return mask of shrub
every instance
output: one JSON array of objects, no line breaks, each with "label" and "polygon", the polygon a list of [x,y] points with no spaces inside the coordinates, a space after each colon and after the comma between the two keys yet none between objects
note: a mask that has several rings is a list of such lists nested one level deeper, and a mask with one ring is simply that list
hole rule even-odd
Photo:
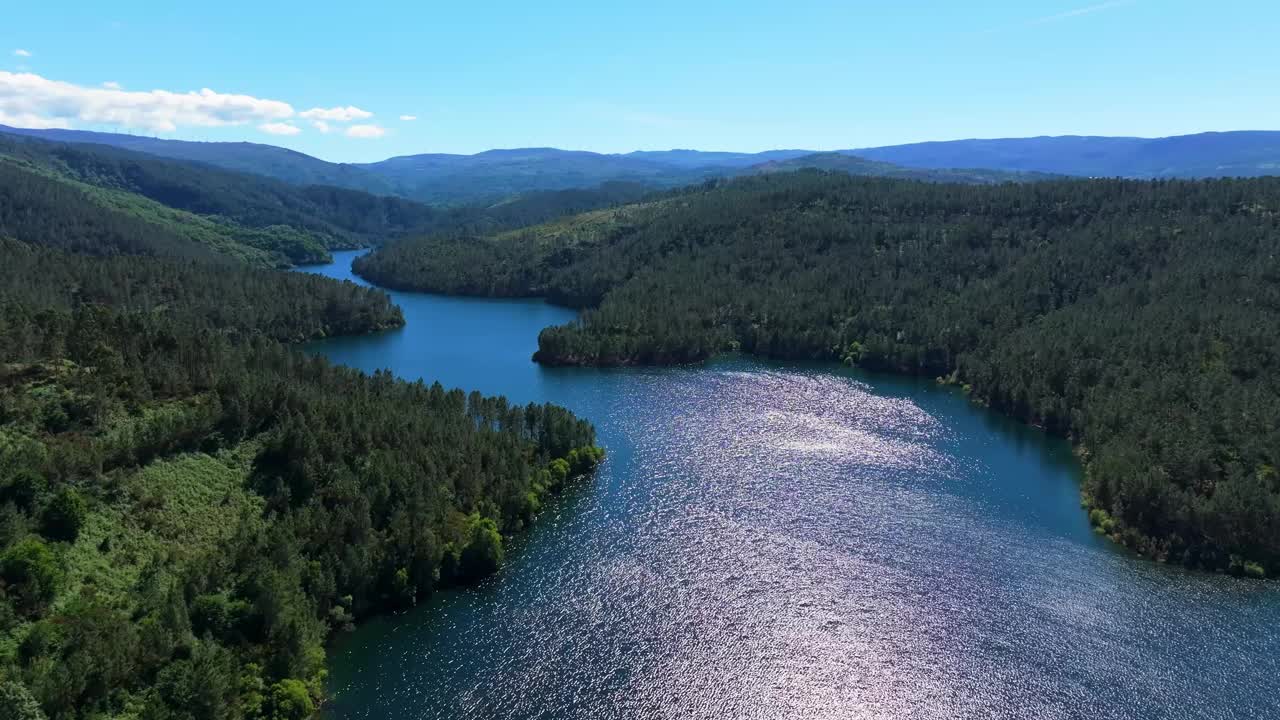
[{"label": "shrub", "polygon": [[1106,535],[1111,535],[1115,529],[1115,520],[1109,513],[1100,508],[1093,508],[1089,513],[1089,520],[1091,525],[1099,532]]},{"label": "shrub", "polygon": [[230,651],[214,643],[200,643],[194,647],[191,657],[176,660],[168,664],[158,673],[154,698],[160,707],[149,708],[153,717],[165,717],[164,711],[168,710],[168,717],[189,720],[223,720],[233,716],[226,698],[231,697],[236,680],[234,673],[234,660]]},{"label": "shrub", "polygon": [[34,507],[39,495],[45,490],[45,481],[43,477],[31,470],[21,470],[0,487],[0,503],[11,502],[25,511],[29,511]]},{"label": "shrub", "polygon": [[468,518],[467,539],[460,553],[458,573],[461,580],[469,582],[475,581],[492,574],[500,568],[504,560],[504,553],[501,536],[494,520],[474,514]]},{"label": "shrub", "polygon": [[198,637],[210,634],[219,639],[225,639],[235,631],[241,629],[252,609],[245,600],[233,600],[224,594],[207,594],[196,597],[191,606],[190,617],[193,633]]},{"label": "shrub", "polygon": [[315,706],[305,684],[301,681],[296,679],[284,679],[272,685],[267,700],[265,716],[268,720],[304,720],[314,714]]},{"label": "shrub", "polygon": [[412,581],[407,568],[402,567],[397,569],[393,576],[392,585],[392,590],[394,597],[394,601],[401,606],[411,606],[415,601],[417,593],[416,585]]},{"label": "shrub", "polygon": [[0,720],[45,720],[45,716],[35,699],[24,685],[16,682],[1,682],[0,687]]},{"label": "shrub", "polygon": [[72,489],[64,487],[50,502],[42,514],[41,533],[46,537],[53,540],[74,541],[78,536],[87,515],[87,505],[81,496]]},{"label": "shrub", "polygon": [[569,463],[563,459],[557,458],[549,463],[547,468],[550,478],[550,483],[549,487],[552,489],[559,489],[569,476],[570,468]]},{"label": "shrub", "polygon": [[0,573],[11,588],[15,588],[19,607],[30,614],[36,611],[53,599],[63,582],[64,574],[58,558],[42,540],[30,536],[11,547],[0,559]]},{"label": "shrub", "polygon": [[596,446],[585,446],[571,451],[567,457],[569,468],[573,475],[582,475],[592,471],[604,460],[604,450]]}]

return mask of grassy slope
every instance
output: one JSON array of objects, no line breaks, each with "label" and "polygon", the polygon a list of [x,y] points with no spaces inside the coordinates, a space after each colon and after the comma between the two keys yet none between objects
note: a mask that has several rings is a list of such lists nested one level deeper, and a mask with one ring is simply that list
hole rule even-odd
[{"label": "grassy slope", "polygon": [[[114,488],[108,503],[94,503],[74,544],[58,546],[65,575],[64,584],[52,606],[57,610],[87,593],[130,616],[137,608],[137,588],[145,573],[160,574],[167,583],[201,556],[215,552],[238,531],[242,518],[261,514],[264,501],[246,486],[259,445],[251,439],[214,455],[191,453],[159,458],[138,468],[108,473]],[[109,446],[127,444],[129,438],[147,433],[150,426],[161,426],[187,413],[206,400],[199,396],[181,401],[155,401],[135,413],[115,415],[85,440]],[[73,398],[63,381],[81,370],[68,363],[28,367],[10,366],[1,368],[18,382],[7,390],[38,405]],[[10,462],[32,454],[45,456],[57,454],[57,439],[40,432],[31,418],[14,418],[0,426],[0,471]],[[22,621],[0,631],[0,665],[11,662],[31,623]]]},{"label": "grassy slope", "polygon": [[157,567],[171,571],[188,565],[196,556],[211,552],[233,536],[244,512],[259,513],[264,502],[245,487],[258,446],[249,442],[214,456],[196,452],[159,460],[118,478],[120,489],[113,504],[95,506],[75,543],[65,553],[69,581],[60,600],[72,598],[92,587],[99,597],[107,597],[114,606],[127,610],[134,609],[133,591],[146,568]]}]

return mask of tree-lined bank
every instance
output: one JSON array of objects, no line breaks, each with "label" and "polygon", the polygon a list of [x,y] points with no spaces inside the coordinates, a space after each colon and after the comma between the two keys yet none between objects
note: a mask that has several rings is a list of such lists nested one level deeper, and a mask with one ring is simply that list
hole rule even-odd
[{"label": "tree-lined bank", "polygon": [[696,362],[734,348],[773,358],[841,359],[870,368],[936,376],[966,386],[978,401],[1049,430],[1067,434],[1089,450],[1084,494],[1098,529],[1149,555],[1195,566],[1259,575],[1280,568],[1280,478],[1276,471],[1280,413],[1276,327],[1280,327],[1279,265],[1280,181],[1273,178],[1192,182],[1075,181],[981,187],[865,179],[801,171],[709,185],[651,201],[487,238],[438,235],[398,243],[356,261],[356,271],[375,282],[393,287],[475,295],[540,296],[586,310],[579,321],[543,331],[536,358],[546,364],[616,365]]}]

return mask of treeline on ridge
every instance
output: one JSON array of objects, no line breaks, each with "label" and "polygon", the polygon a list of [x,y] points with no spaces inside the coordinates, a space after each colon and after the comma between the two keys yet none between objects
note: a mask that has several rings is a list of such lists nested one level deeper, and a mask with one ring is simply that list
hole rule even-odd
[{"label": "treeline on ridge", "polygon": [[[109,213],[149,234],[164,233],[164,247],[188,246],[188,252],[211,251],[262,266],[327,262],[329,250],[363,247],[407,234],[452,231],[487,232],[541,222],[560,215],[638,199],[645,190],[640,185],[610,182],[598,188],[532,193],[481,206],[435,207],[397,197],[374,195],[356,190],[317,185],[297,186],[275,179],[101,145],[68,144],[0,133],[0,186],[9,197],[0,197],[8,206],[36,216],[34,199],[49,202],[47,195],[76,195],[76,204],[93,207],[79,211]],[[73,205],[60,197],[52,203],[65,210]],[[62,218],[40,218],[41,222],[62,223]]]},{"label": "treeline on ridge", "polygon": [[983,404],[1075,439],[1087,451],[1084,496],[1099,530],[1149,555],[1195,566],[1259,575],[1280,570],[1280,382],[1277,378],[1280,317],[1280,179],[1144,182],[1101,180],[984,186],[919,183],[804,171],[706,185],[650,203],[488,238],[426,237],[398,242],[363,258],[356,270],[381,285],[441,292],[546,296],[565,305],[588,308],[577,322],[542,332],[536,358],[543,363],[598,365],[687,363],[735,349],[779,359],[840,359],[872,369],[929,375],[963,385]]},{"label": "treeline on ridge", "polygon": [[329,249],[359,247],[400,234],[430,227],[440,211],[409,201],[336,188],[296,187],[280,181],[103,146],[62,144],[0,133],[0,154],[11,168],[35,172],[79,190],[88,202],[116,210],[179,234],[191,233],[190,223],[228,243],[235,243],[280,255],[292,263],[327,261]]}]

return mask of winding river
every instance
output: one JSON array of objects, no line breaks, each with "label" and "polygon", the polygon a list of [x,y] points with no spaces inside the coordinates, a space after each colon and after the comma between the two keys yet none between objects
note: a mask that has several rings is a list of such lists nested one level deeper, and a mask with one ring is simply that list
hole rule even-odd
[{"label": "winding river", "polygon": [[[440,593],[410,613],[372,620],[338,642],[331,652],[332,718],[422,719],[841,718],[1280,718],[1280,586],[1186,571],[1138,559],[1093,534],[1078,503],[1079,469],[1066,443],[992,414],[931,382],[867,374],[830,365],[777,364],[732,357],[697,368],[600,370],[540,368],[529,360],[541,327],[567,321],[573,313],[535,301],[490,301],[393,292],[408,321],[405,329],[373,336],[327,340],[310,347],[338,362],[529,401],[559,402],[594,422],[610,457],[593,483],[564,494],[511,549],[505,569],[477,589]],[[350,280],[351,253],[337,253],[333,264],[308,270]]]}]

